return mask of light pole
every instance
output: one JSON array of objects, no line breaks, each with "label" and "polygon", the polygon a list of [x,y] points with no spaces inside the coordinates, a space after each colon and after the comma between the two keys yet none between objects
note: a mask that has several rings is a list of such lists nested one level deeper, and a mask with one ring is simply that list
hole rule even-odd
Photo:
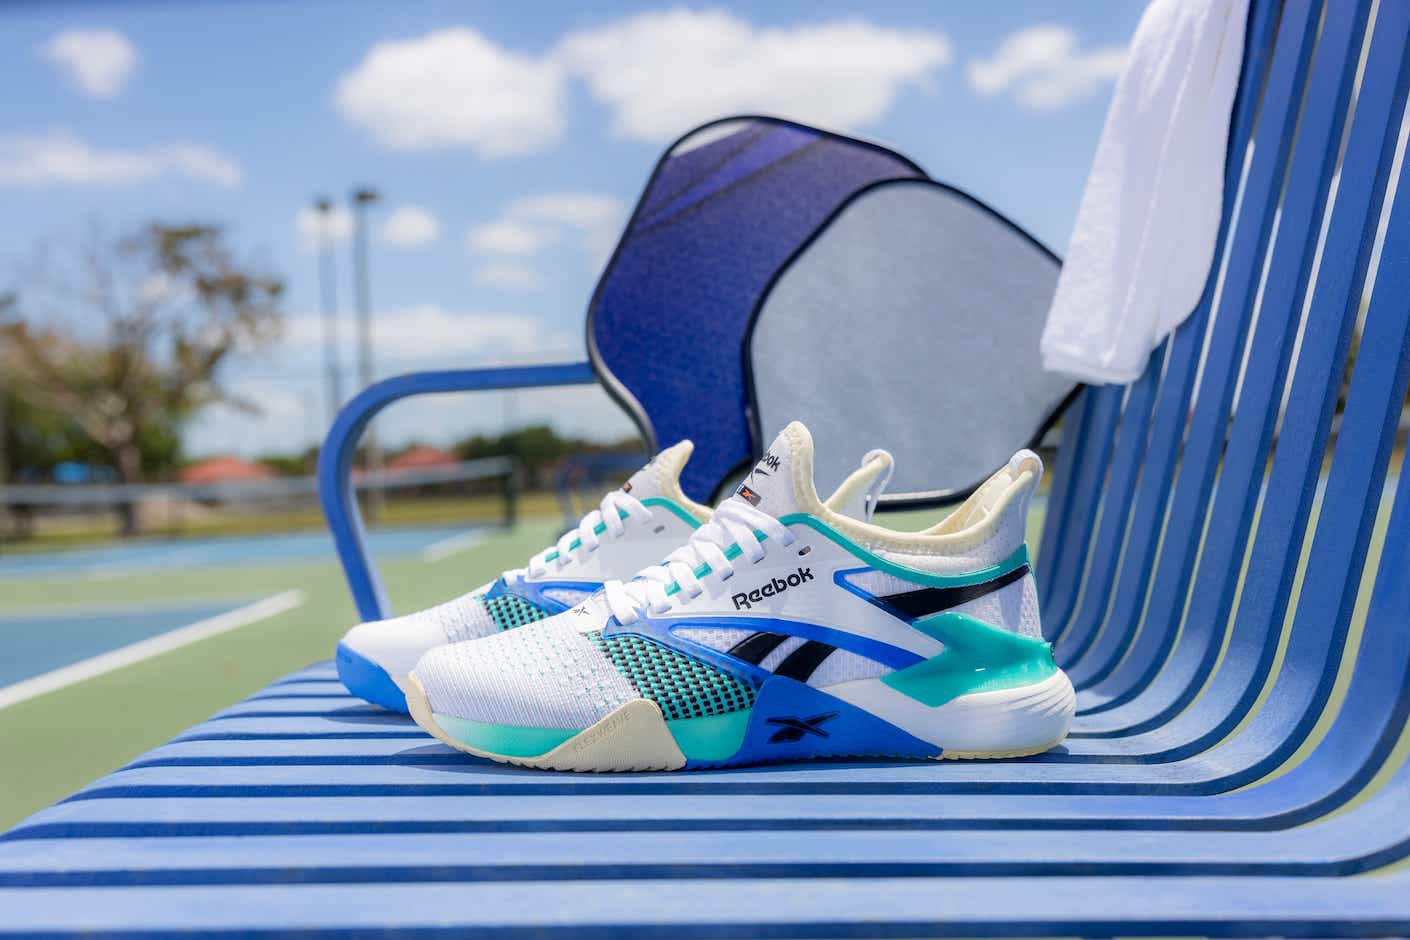
[{"label": "light pole", "polygon": [[320,197],[313,203],[316,213],[320,288],[322,308],[322,339],[327,401],[328,427],[332,426],[343,401],[339,358],[340,342],[338,324],[337,295],[332,205],[331,199]]},{"label": "light pole", "polygon": [[[379,194],[369,187],[361,187],[352,192],[351,197],[354,215],[354,252],[353,256],[358,324],[358,359],[360,384],[364,389],[373,383],[371,312],[368,265],[367,207],[379,199]],[[374,424],[369,423],[366,433],[367,462],[366,468],[370,474],[380,473],[383,464]],[[375,520],[384,508],[384,494],[381,486],[373,485],[368,490],[367,514],[370,520]]]}]

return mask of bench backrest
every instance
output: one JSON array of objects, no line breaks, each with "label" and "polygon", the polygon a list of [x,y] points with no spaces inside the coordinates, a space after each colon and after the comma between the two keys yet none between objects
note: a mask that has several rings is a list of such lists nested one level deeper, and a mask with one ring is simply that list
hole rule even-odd
[{"label": "bench backrest", "polygon": [[[1088,388],[1066,429],[1038,566],[1046,623],[1078,686],[1099,689],[1109,709],[1155,687],[1166,695],[1164,708],[1150,713],[1148,727],[1189,728],[1192,746],[1214,744],[1245,721],[1244,735],[1267,736],[1267,770],[1296,751],[1321,715],[1345,662],[1349,627],[1381,563],[1371,535],[1390,510],[1383,493],[1397,463],[1396,438],[1404,416],[1410,356],[1410,223],[1398,154],[1406,99],[1410,11],[1400,3],[1332,2],[1254,0],[1245,66],[1233,120],[1222,245],[1201,303],[1189,320],[1153,354],[1147,373],[1132,386]],[[1367,623],[1359,638],[1362,659],[1393,654],[1404,668],[1403,625]],[[1384,701],[1362,715],[1371,728],[1394,710]]]}]

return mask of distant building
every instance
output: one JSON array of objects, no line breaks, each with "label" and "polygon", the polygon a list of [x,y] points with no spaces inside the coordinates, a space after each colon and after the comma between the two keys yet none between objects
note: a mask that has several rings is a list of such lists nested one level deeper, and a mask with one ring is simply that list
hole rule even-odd
[{"label": "distant building", "polygon": [[386,467],[387,471],[398,471],[456,465],[457,461],[454,455],[441,449],[426,445],[416,445],[387,462]]},{"label": "distant building", "polygon": [[276,475],[272,469],[262,464],[231,456],[209,458],[189,465],[179,471],[178,478],[181,483],[192,484],[202,484],[273,479]]}]

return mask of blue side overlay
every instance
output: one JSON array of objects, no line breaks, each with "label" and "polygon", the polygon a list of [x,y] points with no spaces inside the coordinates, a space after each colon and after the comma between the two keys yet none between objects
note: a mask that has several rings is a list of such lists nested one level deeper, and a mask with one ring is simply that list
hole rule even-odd
[{"label": "blue side overlay", "polygon": [[495,587],[499,589],[498,593],[511,593],[530,601],[551,614],[556,614],[568,609],[568,605],[545,594],[548,590],[571,590],[592,593],[601,588],[601,582],[580,580],[568,580],[532,582],[520,578],[512,585],[504,585],[503,578],[497,581]]},{"label": "blue side overlay", "polygon": [[614,616],[602,631],[604,636],[638,634],[690,655],[758,685],[773,674],[726,653],[678,635],[679,631],[694,629],[738,630],[741,640],[755,632],[771,632],[821,642],[898,669],[920,663],[925,657],[905,649],[845,631],[805,622],[766,617],[744,617],[652,618],[644,614],[632,625],[621,625]]},{"label": "blue side overlay", "polygon": [[915,737],[863,710],[810,686],[785,677],[771,676],[760,688],[741,749],[725,762],[688,762],[687,767],[693,769],[748,764],[771,763],[823,758],[875,756],[885,758],[930,759],[939,756],[940,749]]}]

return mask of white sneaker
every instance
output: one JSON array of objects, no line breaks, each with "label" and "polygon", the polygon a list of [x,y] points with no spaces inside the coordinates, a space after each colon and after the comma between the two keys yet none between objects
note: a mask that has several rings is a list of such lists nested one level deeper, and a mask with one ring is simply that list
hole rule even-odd
[{"label": "white sneaker", "polygon": [[406,675],[425,651],[439,645],[482,637],[560,613],[595,592],[607,579],[627,577],[682,544],[696,528],[710,519],[711,511],[684,496],[678,479],[694,448],[690,441],[683,441],[663,451],[619,489],[606,493],[598,509],[590,512],[555,545],[534,556],[524,568],[506,571],[495,581],[448,602],[409,615],[364,623],[351,629],[337,646],[336,661],[339,676],[351,693],[389,709],[406,712],[404,693]]},{"label": "white sneaker", "polygon": [[1076,707],[1073,690],[1041,635],[1036,593],[1024,539],[1028,505],[1043,469],[1037,455],[1021,450],[942,523],[920,533],[895,532],[837,511],[874,484],[850,478],[841,488],[852,496],[820,502],[812,480],[812,437],[796,422],[784,430],[749,476],[685,545],[626,584],[616,581],[569,611],[520,630],[434,649],[420,659],[408,681],[407,703],[420,726],[454,748],[496,760],[549,769],[585,771],[682,769],[810,758],[884,755],[919,758],[1020,756],[1050,749],[1065,737]]},{"label": "white sneaker", "polygon": [[[437,646],[487,636],[561,613],[596,592],[606,580],[630,577],[684,543],[696,528],[710,519],[711,510],[690,500],[681,489],[679,478],[694,448],[691,442],[685,440],[663,451],[619,489],[606,493],[599,508],[589,513],[554,546],[534,557],[525,568],[506,571],[499,579],[455,599],[417,613],[381,621],[367,622],[351,629],[338,644],[335,657],[339,677],[351,693],[389,709],[406,712],[406,676],[423,653]],[[855,474],[832,496],[839,509],[868,515],[891,472],[890,456],[880,452],[867,455],[865,469]]]}]

